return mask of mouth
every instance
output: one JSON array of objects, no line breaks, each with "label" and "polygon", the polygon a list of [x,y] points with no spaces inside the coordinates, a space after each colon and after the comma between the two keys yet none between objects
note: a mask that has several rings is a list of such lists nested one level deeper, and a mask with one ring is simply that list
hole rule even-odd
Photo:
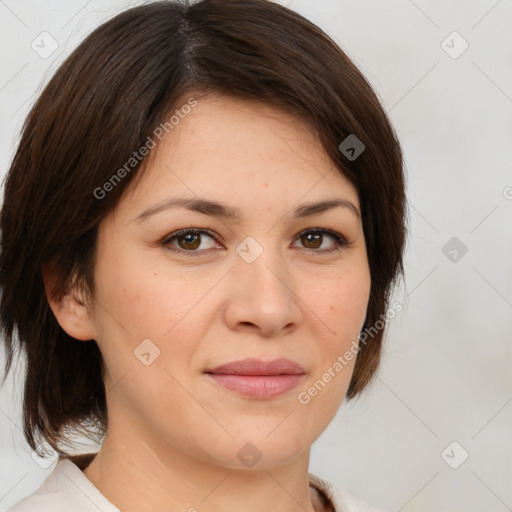
[{"label": "mouth", "polygon": [[252,358],[232,362],[204,371],[207,376],[219,385],[229,390],[245,396],[257,399],[270,399],[285,394],[298,386],[305,376],[305,370],[297,363],[283,358],[270,361],[264,361]]}]

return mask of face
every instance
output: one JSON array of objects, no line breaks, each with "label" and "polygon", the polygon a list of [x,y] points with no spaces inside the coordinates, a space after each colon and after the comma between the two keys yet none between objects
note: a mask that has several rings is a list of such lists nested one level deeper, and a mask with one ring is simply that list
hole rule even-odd
[{"label": "face", "polygon": [[[330,422],[342,402],[352,375],[355,358],[342,364],[338,360],[356,341],[364,323],[370,290],[370,275],[356,189],[327,158],[311,130],[297,118],[262,104],[218,96],[203,99],[163,138],[141,180],[131,183],[115,211],[100,223],[96,250],[94,307],[89,318],[105,362],[108,411],[112,421],[130,425],[144,442],[226,467],[243,468],[248,455],[261,456],[257,467],[268,468],[287,463],[306,451]],[[339,202],[337,206],[305,208],[331,199]],[[178,205],[174,200],[196,201]]]}]

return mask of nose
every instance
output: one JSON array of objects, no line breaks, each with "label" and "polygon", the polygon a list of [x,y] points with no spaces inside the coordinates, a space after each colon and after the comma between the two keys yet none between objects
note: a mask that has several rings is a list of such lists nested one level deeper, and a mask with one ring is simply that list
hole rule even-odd
[{"label": "nose", "polygon": [[265,249],[261,255],[251,262],[246,261],[243,257],[237,257],[234,268],[229,274],[229,280],[225,284],[227,291],[227,298],[224,310],[224,319],[229,328],[234,331],[258,333],[263,336],[268,337],[278,336],[293,331],[301,322],[303,315],[299,306],[301,302],[295,290],[298,284],[293,282],[293,275],[283,256]]}]

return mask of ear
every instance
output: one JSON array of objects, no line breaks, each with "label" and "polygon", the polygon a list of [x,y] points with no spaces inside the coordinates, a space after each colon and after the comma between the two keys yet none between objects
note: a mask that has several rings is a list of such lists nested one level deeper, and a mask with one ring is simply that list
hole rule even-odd
[{"label": "ear", "polygon": [[43,264],[41,269],[47,300],[59,324],[65,332],[75,339],[86,341],[97,338],[94,328],[93,318],[84,296],[83,291],[76,285],[68,290],[64,296],[59,300],[53,297],[53,291],[57,285],[58,275],[55,263],[51,261]]}]

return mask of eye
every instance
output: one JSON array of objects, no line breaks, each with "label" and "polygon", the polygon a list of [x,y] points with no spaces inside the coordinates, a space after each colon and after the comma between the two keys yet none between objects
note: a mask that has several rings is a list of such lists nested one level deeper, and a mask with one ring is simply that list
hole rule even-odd
[{"label": "eye", "polygon": [[[172,251],[189,256],[200,256],[203,252],[215,247],[222,248],[215,240],[214,236],[206,230],[189,228],[177,231],[171,234],[162,240],[162,244]],[[338,251],[349,244],[343,235],[334,231],[321,228],[315,228],[304,231],[297,236],[296,240],[301,242],[305,250],[313,253],[324,254]],[[202,238],[209,238],[210,242],[204,246]],[[327,238],[332,242],[325,247],[324,243]]]},{"label": "eye", "polygon": [[[320,254],[330,253],[341,250],[344,247],[348,245],[347,240],[339,233],[333,231],[320,228],[316,228],[314,229],[310,229],[299,234],[298,239],[305,247],[307,249]],[[334,243],[331,243],[329,249],[321,248],[326,237],[334,241]]]},{"label": "eye", "polygon": [[[186,255],[199,255],[204,250],[212,248],[215,244],[206,247],[202,246],[202,237],[207,237],[214,241],[213,236],[208,231],[200,229],[184,229],[173,233],[161,242],[171,250],[183,253],[185,252],[189,254]],[[197,251],[200,247],[201,251]]]}]

